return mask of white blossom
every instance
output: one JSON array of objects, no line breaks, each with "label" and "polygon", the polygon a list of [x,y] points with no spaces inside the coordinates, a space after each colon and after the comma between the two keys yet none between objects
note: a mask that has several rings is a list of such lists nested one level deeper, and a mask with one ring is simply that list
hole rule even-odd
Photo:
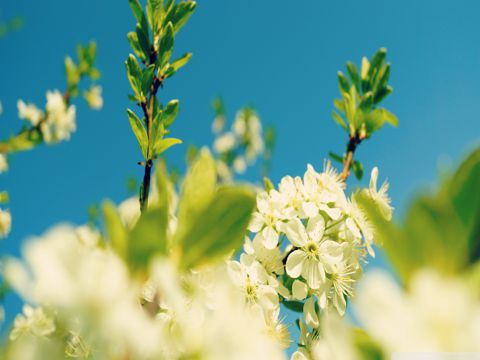
[{"label": "white blossom", "polygon": [[0,174],[6,172],[8,169],[8,163],[7,156],[5,154],[1,153],[0,154]]},{"label": "white blossom", "polygon": [[23,310],[23,314],[18,314],[14,321],[13,328],[9,336],[10,340],[15,340],[21,336],[25,334],[29,334],[40,337],[44,336],[48,336],[52,334],[56,329],[54,321],[46,315],[41,307],[35,308],[35,309],[28,305],[24,305]]},{"label": "white blossom", "polygon": [[17,105],[19,118],[24,119],[30,122],[33,126],[37,126],[44,115],[42,111],[39,109],[33,104],[27,104],[22,100],[18,100]]},{"label": "white blossom", "polygon": [[95,85],[96,86],[91,86],[91,88],[85,92],[84,96],[90,108],[97,110],[101,109],[103,107],[102,88],[101,86]]},{"label": "white blossom", "polygon": [[10,232],[12,219],[11,214],[9,210],[6,210],[0,209],[0,239],[3,238],[7,237]]},{"label": "white blossom", "polygon": [[45,121],[41,123],[41,129],[45,142],[51,143],[70,139],[70,134],[76,130],[76,110],[74,105],[68,106],[68,108],[63,96],[58,90],[47,92],[47,100],[46,109],[47,113]]}]

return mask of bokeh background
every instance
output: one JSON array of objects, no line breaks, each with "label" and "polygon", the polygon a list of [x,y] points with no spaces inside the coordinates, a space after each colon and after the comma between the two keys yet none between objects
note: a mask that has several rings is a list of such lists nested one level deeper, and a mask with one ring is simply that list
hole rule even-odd
[{"label": "bokeh background", "polygon": [[[214,96],[221,95],[227,105],[227,114],[231,120],[239,106],[250,104],[256,107],[264,123],[275,125],[278,137],[270,176],[275,183],[284,175],[302,175],[308,162],[321,169],[328,151],[343,152],[347,135],[331,120],[332,102],[338,95],[336,74],[350,59],[358,65],[362,56],[371,56],[379,47],[386,47],[392,67],[391,84],[395,90],[385,104],[401,120],[398,129],[386,127],[359,148],[358,157],[365,165],[367,184],[369,171],[375,165],[380,168],[380,177],[389,179],[397,220],[401,215],[415,191],[423,191],[433,184],[441,173],[447,171],[478,141],[480,105],[478,89],[480,78],[479,3],[475,1],[335,1],[306,0],[297,2],[278,0],[199,0],[197,11],[178,37],[175,48],[177,56],[192,51],[195,57],[160,92],[161,100],[180,99],[181,111],[172,129],[173,135],[184,140],[184,144],[167,151],[169,166],[184,169],[186,144],[210,145],[213,139],[210,126],[213,116],[210,104]],[[127,179],[132,177],[140,179],[143,171],[136,163],[142,158],[126,116],[128,86],[123,63],[130,51],[126,35],[136,25],[126,0],[39,1],[3,0],[0,4],[0,22],[20,15],[24,20],[24,27],[0,39],[0,99],[4,110],[0,118],[0,139],[20,129],[16,105],[18,98],[44,106],[46,90],[65,87],[63,60],[66,54],[74,55],[76,44],[94,39],[98,45],[98,66],[101,71],[105,105],[100,112],[90,111],[82,100],[77,105],[77,131],[69,142],[14,155],[10,159],[10,171],[0,177],[0,188],[10,192],[13,227],[11,235],[0,243],[0,255],[19,254],[22,242],[29,236],[41,234],[53,224],[66,221],[81,224],[87,220],[87,208],[107,198],[119,202],[128,196]],[[19,300],[10,295],[6,300],[7,324],[20,308]],[[253,169],[244,177],[251,181],[259,181],[259,169]],[[388,266],[380,255],[369,266]],[[350,187],[360,185],[355,179],[349,179]]]}]

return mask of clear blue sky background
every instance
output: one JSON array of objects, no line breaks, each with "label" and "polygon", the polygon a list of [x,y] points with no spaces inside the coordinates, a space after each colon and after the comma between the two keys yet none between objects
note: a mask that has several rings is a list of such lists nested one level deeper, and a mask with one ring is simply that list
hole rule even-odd
[{"label": "clear blue sky background", "polygon": [[[336,75],[348,59],[358,63],[363,55],[371,56],[379,47],[387,47],[392,69],[391,83],[395,91],[385,104],[401,119],[399,129],[386,128],[360,147],[357,155],[364,162],[367,174],[374,165],[380,166],[380,178],[389,177],[394,205],[401,215],[415,190],[434,182],[437,177],[439,158],[444,163],[455,163],[479,140],[480,24],[478,18],[480,3],[473,1],[331,1],[309,0],[300,1],[258,0],[199,0],[198,10],[177,38],[176,55],[189,51],[195,53],[191,63],[166,84],[160,95],[162,100],[181,99],[181,112],[172,130],[175,136],[184,139],[185,143],[166,153],[170,165],[183,166],[187,143],[210,144],[212,140],[210,129],[212,117],[210,102],[215,95],[223,95],[230,117],[243,104],[250,103],[256,106],[264,122],[276,125],[278,137],[271,176],[275,182],[285,175],[302,175],[308,162],[320,170],[328,150],[343,152],[346,136],[331,119],[332,102],[338,95]],[[0,4],[0,19],[5,20],[21,14],[25,20],[25,27],[0,40],[0,100],[5,108],[0,120],[0,137],[4,138],[21,127],[16,108],[17,98],[44,106],[46,89],[65,89],[63,59],[66,54],[74,54],[76,44],[94,39],[98,42],[98,66],[102,72],[105,106],[101,112],[89,111],[82,100],[77,106],[78,130],[69,142],[12,156],[8,174],[0,176],[0,188],[10,191],[13,229],[10,237],[0,244],[1,254],[18,254],[22,241],[29,235],[42,233],[53,224],[66,220],[81,224],[87,219],[87,207],[108,197],[118,202],[127,196],[126,179],[130,176],[141,177],[142,169],[135,164],[141,157],[125,113],[129,88],[124,69],[124,61],[130,51],[125,35],[135,24],[126,0],[39,1],[7,0]],[[7,299],[7,318],[20,307],[14,298]],[[250,173],[249,179],[254,180],[258,174]]]}]

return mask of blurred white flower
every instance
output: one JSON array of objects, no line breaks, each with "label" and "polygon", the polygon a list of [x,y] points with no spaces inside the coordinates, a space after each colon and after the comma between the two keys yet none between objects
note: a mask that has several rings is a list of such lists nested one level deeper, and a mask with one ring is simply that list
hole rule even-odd
[{"label": "blurred white flower", "polygon": [[429,269],[424,269],[416,272],[411,280],[409,290],[404,290],[387,274],[379,271],[368,274],[359,290],[358,297],[358,304],[355,311],[368,333],[387,353],[394,352],[476,352],[480,351],[480,344],[477,339],[480,332],[480,301],[468,283],[461,278],[450,277]]},{"label": "blurred white flower", "polygon": [[236,157],[233,163],[233,167],[236,172],[240,174],[242,174],[246,171],[247,165],[247,164],[244,158],[240,156]]},{"label": "blurred white flower", "polygon": [[74,105],[68,106],[65,102],[63,95],[57,90],[53,91],[47,91],[47,100],[46,109],[47,113],[45,121],[41,123],[41,129],[45,142],[52,143],[70,139],[70,134],[76,130],[76,110]]},{"label": "blurred white flower", "polygon": [[42,111],[39,109],[33,104],[27,104],[22,101],[24,100],[18,100],[17,105],[19,118],[24,119],[30,122],[33,126],[37,126],[44,115]]},{"label": "blurred white flower", "polygon": [[368,193],[379,208],[380,211],[386,220],[391,220],[392,216],[392,212],[393,208],[391,206],[391,200],[388,195],[387,192],[389,188],[389,183],[385,180],[381,187],[377,191],[378,167],[373,167],[371,174],[370,184],[369,186]]},{"label": "blurred white flower", "polygon": [[9,210],[6,210],[0,209],[0,239],[3,238],[7,237],[10,232],[12,219],[11,214]]},{"label": "blurred white flower", "polygon": [[233,134],[229,132],[227,132],[217,138],[214,143],[214,148],[217,152],[221,154],[229,151],[232,150],[235,145],[236,140]]},{"label": "blurred white flower", "polygon": [[88,104],[91,109],[98,110],[102,108],[103,107],[102,88],[102,87],[97,85],[93,85],[86,91],[85,92],[84,96]]},{"label": "blurred white flower", "polygon": [[54,321],[44,313],[43,309],[39,307],[35,309],[28,305],[24,305],[23,310],[23,314],[18,314],[14,321],[13,328],[10,333],[9,340],[15,340],[21,336],[25,334],[29,334],[40,337],[45,336],[49,336],[55,331],[56,327]]},{"label": "blurred white flower", "polygon": [[8,169],[8,163],[7,156],[5,154],[1,153],[0,154],[0,174],[7,171]]},{"label": "blurred white flower", "polygon": [[118,210],[120,217],[124,223],[127,227],[132,228],[136,223],[140,216],[140,206],[138,198],[139,197],[133,196],[121,202],[118,206]]}]

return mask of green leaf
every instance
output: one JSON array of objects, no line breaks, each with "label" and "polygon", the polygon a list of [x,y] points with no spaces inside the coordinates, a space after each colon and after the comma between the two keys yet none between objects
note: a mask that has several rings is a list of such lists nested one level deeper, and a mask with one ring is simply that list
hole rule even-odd
[{"label": "green leaf", "polygon": [[165,78],[168,78],[175,74],[178,70],[188,63],[192,56],[192,53],[186,53],[181,57],[175,60],[169,65],[167,69],[164,73]]},{"label": "green leaf", "polygon": [[352,164],[352,169],[357,179],[360,180],[363,178],[364,172],[363,166],[361,162],[357,161],[354,161]]},{"label": "green leaf", "polygon": [[342,113],[345,113],[345,101],[342,99],[335,99],[334,102],[334,107],[339,111]]},{"label": "green leaf", "polygon": [[168,213],[165,208],[157,207],[153,209],[149,209],[143,213],[129,235],[128,244],[128,264],[135,270],[142,270],[147,268],[151,259],[158,255],[166,255],[168,246],[167,237]]},{"label": "green leaf", "polygon": [[172,100],[165,106],[167,107],[163,110],[162,117],[162,121],[165,127],[166,128],[167,128],[172,125],[172,124],[175,120],[179,110],[179,100],[175,99],[176,100]]},{"label": "green leaf", "polygon": [[379,89],[386,88],[388,84],[388,82],[390,75],[390,64],[385,64],[387,65],[383,66],[377,75],[375,80],[375,84],[374,87],[377,92]]},{"label": "green leaf", "polygon": [[196,7],[196,2],[192,1],[179,2],[175,7],[175,10],[170,12],[167,18],[167,21],[171,21],[173,23],[175,32],[176,33],[183,27],[193,13]]},{"label": "green leaf", "polygon": [[371,112],[365,117],[364,121],[367,131],[369,135],[378,130],[387,122],[394,126],[398,126],[398,120],[394,114],[383,108],[377,108]]},{"label": "green leaf", "polygon": [[359,106],[362,111],[367,112],[371,110],[373,106],[373,93],[370,91],[368,91],[368,92],[364,94],[362,101],[361,101]]},{"label": "green leaf", "polygon": [[210,202],[215,192],[217,176],[215,162],[210,152],[205,148],[201,150],[199,155],[188,171],[182,186],[181,193],[181,197],[179,201],[178,222],[183,226],[189,224]]},{"label": "green leaf", "polygon": [[106,232],[112,248],[121,258],[126,259],[127,253],[127,231],[118,213],[117,209],[114,204],[109,201],[103,202],[103,210]]},{"label": "green leaf", "polygon": [[342,93],[349,93],[350,91],[350,85],[347,79],[341,71],[339,71],[337,75],[338,75],[338,80],[339,88]]},{"label": "green leaf", "polygon": [[80,75],[77,67],[71,58],[71,57],[67,56],[65,59],[65,69],[67,81],[68,88],[70,89],[75,88],[78,84],[80,80]]},{"label": "green leaf", "polygon": [[146,8],[147,18],[153,33],[155,34],[158,32],[161,25],[162,16],[163,12],[163,0],[148,0]]},{"label": "green leaf", "polygon": [[332,116],[336,123],[340,125],[342,128],[348,131],[348,128],[344,120],[336,111],[332,111]]},{"label": "green leaf", "polygon": [[472,263],[480,259],[480,148],[477,148],[465,159],[451,178],[442,187],[439,193],[440,201],[450,203],[462,224],[466,232],[468,246],[469,262]]},{"label": "green leaf", "polygon": [[138,23],[139,21],[139,24],[142,20],[143,15],[143,11],[141,6],[138,0],[128,0],[132,11]]},{"label": "green leaf", "polygon": [[281,302],[286,308],[295,312],[297,312],[302,313],[303,311],[304,303],[300,301],[287,301],[285,300]]},{"label": "green leaf", "polygon": [[390,94],[393,92],[393,88],[389,85],[385,87],[378,90],[375,94],[374,103],[377,104],[379,103]]},{"label": "green leaf", "polygon": [[355,66],[352,62],[347,62],[346,67],[347,67],[347,71],[352,82],[356,88],[359,93],[360,91],[360,77],[357,70]]},{"label": "green leaf", "polygon": [[162,33],[159,46],[158,67],[163,68],[165,64],[167,64],[170,59],[171,55],[173,51],[174,41],[174,30],[172,22],[168,22]]},{"label": "green leaf", "polygon": [[150,42],[148,36],[148,32],[145,32],[140,23],[137,23],[136,28],[136,32],[139,45],[144,55],[145,59],[149,59],[151,48]]},{"label": "green leaf", "polygon": [[137,56],[143,61],[147,60],[147,56],[140,45],[138,37],[136,32],[128,32],[127,37],[131,47]]},{"label": "green leaf", "polygon": [[247,188],[231,186],[226,186],[221,188],[217,191],[207,207],[202,209],[197,215],[192,218],[190,228],[176,241],[181,247],[182,254],[181,263],[186,268],[194,267],[220,259],[237,250],[242,244],[244,240],[251,215],[255,207],[255,196],[254,192]]},{"label": "green leaf", "polygon": [[175,138],[163,138],[156,142],[153,149],[153,154],[158,155],[162,153],[168,149],[169,148],[177,144],[181,144],[182,140]]},{"label": "green leaf", "polygon": [[126,62],[127,76],[130,83],[131,87],[135,94],[137,101],[144,102],[145,98],[142,91],[141,86],[142,71],[140,66],[137,61],[134,55],[130,54]]},{"label": "green leaf", "polygon": [[328,153],[331,158],[335,161],[341,164],[343,164],[343,156],[338,155],[338,154],[331,152]]},{"label": "green leaf", "polygon": [[155,64],[150,64],[144,71],[142,77],[142,90],[144,94],[148,94],[149,93],[153,83],[154,74],[155,68]]},{"label": "green leaf", "polygon": [[264,189],[267,193],[274,189],[274,186],[272,182],[268,177],[264,177]]},{"label": "green leaf", "polygon": [[384,63],[386,57],[387,51],[385,48],[381,48],[374,54],[370,62],[370,66],[368,72],[368,76],[371,80],[375,72],[379,71],[380,66]]},{"label": "green leaf", "polygon": [[148,136],[146,130],[141,121],[134,112],[127,108],[127,112],[131,127],[136,137],[145,160],[149,159],[148,158]]}]

